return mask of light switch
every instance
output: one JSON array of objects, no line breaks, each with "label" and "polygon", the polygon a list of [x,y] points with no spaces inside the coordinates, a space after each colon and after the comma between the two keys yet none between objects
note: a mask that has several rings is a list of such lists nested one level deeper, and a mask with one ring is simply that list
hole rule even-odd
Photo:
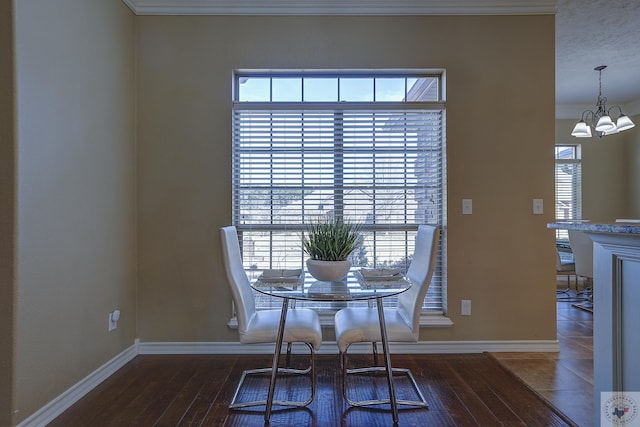
[{"label": "light switch", "polygon": [[468,215],[472,214],[472,199],[463,199],[462,202],[462,214],[464,215]]},{"label": "light switch", "polygon": [[471,314],[471,300],[461,300],[461,315],[466,316],[470,316]]},{"label": "light switch", "polygon": [[533,214],[543,214],[543,199],[533,199]]}]

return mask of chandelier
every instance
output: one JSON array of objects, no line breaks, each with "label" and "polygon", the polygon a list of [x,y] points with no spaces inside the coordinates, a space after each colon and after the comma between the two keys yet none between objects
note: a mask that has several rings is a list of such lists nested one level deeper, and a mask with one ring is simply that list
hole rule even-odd
[{"label": "chandelier", "polygon": [[[597,136],[600,137],[613,134],[633,128],[635,125],[628,116],[622,113],[621,107],[617,106],[613,106],[607,109],[606,104],[607,98],[602,96],[602,80],[601,82],[602,71],[608,66],[602,65],[594,68],[594,70],[599,72],[599,93],[596,105],[596,111],[587,110],[582,113],[581,119],[575,126],[571,134],[572,136],[580,138],[587,138],[592,136],[592,128],[594,129]],[[617,109],[618,113],[617,121],[615,123],[611,117],[611,111]]]}]

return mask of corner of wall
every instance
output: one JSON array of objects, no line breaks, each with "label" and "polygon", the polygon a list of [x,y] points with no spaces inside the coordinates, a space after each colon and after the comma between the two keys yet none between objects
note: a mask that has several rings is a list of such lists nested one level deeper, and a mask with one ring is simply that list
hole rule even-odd
[{"label": "corner of wall", "polygon": [[0,142],[0,202],[0,261],[0,425],[13,425],[14,379],[14,362],[15,322],[14,318],[15,272],[14,262],[15,232],[15,149],[16,143],[14,106],[15,102],[15,76],[14,69],[15,59],[14,48],[13,1],[0,1],[0,50],[2,57],[0,64]]}]

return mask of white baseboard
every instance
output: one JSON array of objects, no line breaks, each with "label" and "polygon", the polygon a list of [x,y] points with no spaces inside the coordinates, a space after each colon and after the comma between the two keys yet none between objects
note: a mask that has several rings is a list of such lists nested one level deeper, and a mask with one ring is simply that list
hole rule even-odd
[{"label": "white baseboard", "polygon": [[17,427],[41,427],[52,421],[63,412],[110,376],[135,357],[138,353],[137,347],[138,340],[134,344],[97,369],[93,372],[37,411],[22,422],[17,425]]},{"label": "white baseboard", "polygon": [[[397,344],[390,344],[390,353],[407,354],[441,354],[495,352],[559,352],[559,345],[557,340],[520,340],[516,341],[428,341],[415,343]],[[254,344],[248,345],[237,342],[216,342],[212,343],[192,342],[150,342],[146,343],[139,343],[138,354],[273,354],[274,344]],[[338,350],[335,342],[324,342],[317,354],[338,354]],[[370,351],[370,344],[354,344],[349,351],[353,353],[364,353]],[[293,350],[297,352],[306,352],[306,346],[302,344],[295,344]]]},{"label": "white baseboard", "polygon": [[[50,422],[98,385],[139,354],[273,354],[274,344],[254,344],[248,345],[237,342],[150,342],[142,343],[136,340],[134,344],[83,379],[22,422],[16,427],[40,427]],[[499,352],[559,352],[559,344],[557,340],[519,340],[517,341],[431,341],[402,344],[390,344],[390,353],[403,354],[441,354]],[[317,354],[338,354],[338,350],[335,342],[324,342]],[[372,351],[369,344],[354,344],[349,349],[349,353],[364,353]],[[295,353],[308,351],[304,344],[295,344],[293,349]]]}]

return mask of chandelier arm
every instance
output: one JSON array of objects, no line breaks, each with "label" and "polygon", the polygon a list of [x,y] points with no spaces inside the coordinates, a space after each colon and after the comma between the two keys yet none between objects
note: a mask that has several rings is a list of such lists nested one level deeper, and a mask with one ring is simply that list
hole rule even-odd
[{"label": "chandelier arm", "polygon": [[594,127],[597,122],[597,113],[591,110],[585,110],[582,114],[581,120],[588,124],[589,126]]},{"label": "chandelier arm", "polygon": [[614,105],[615,106],[611,106],[607,112],[608,115],[612,115],[609,113],[615,108],[619,111],[618,118],[623,115],[624,115],[620,106]]}]

